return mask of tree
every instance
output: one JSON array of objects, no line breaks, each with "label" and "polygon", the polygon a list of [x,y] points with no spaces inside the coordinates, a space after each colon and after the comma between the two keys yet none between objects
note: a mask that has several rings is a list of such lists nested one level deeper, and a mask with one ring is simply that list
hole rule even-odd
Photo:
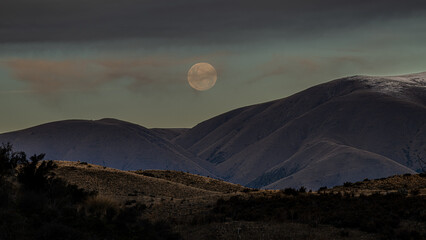
[{"label": "tree", "polygon": [[32,161],[25,160],[22,164],[18,171],[18,181],[28,188],[33,190],[38,191],[44,188],[48,184],[48,180],[52,179],[54,176],[53,169],[57,168],[57,165],[52,161],[43,161],[45,154],[38,155],[34,155],[29,159]]},{"label": "tree", "polygon": [[56,164],[52,161],[43,161],[45,154],[33,155],[28,161],[26,154],[23,152],[14,152],[11,143],[7,143],[0,146],[0,182],[4,181],[5,178],[10,177],[15,177],[16,172],[18,173],[17,176],[18,181],[23,184],[23,186],[34,190],[38,190],[46,184],[47,180],[53,177],[52,170],[56,168]]},{"label": "tree", "polygon": [[2,144],[0,147],[0,181],[2,181],[4,177],[13,175],[18,164],[24,163],[27,162],[26,155],[24,152],[13,152],[13,148],[11,144],[9,143],[5,143],[7,144]]}]

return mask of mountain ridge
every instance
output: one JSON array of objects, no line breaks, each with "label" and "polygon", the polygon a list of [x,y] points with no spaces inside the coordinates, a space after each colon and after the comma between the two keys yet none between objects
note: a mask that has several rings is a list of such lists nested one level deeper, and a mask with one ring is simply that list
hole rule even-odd
[{"label": "mountain ridge", "polygon": [[[161,169],[182,170],[212,176],[232,182],[252,187],[271,188],[299,187],[303,185],[313,189],[323,186],[339,185],[346,181],[357,181],[367,178],[378,178],[393,174],[414,173],[420,167],[416,160],[417,155],[425,157],[426,121],[426,72],[422,73],[389,77],[354,76],[338,79],[311,87],[305,90],[285,98],[235,109],[202,122],[189,129],[148,129],[139,125],[115,119],[103,119],[96,121],[72,120],[49,123],[63,125],[55,128],[80,143],[77,155],[71,140],[57,136],[58,132],[50,131],[50,137],[45,124],[15,132],[0,134],[0,141],[9,140],[19,148],[28,152],[45,152],[62,160],[78,160],[103,165],[99,159],[90,159],[102,154],[104,150],[116,158],[108,160],[111,167],[135,170],[136,165],[143,169]],[[66,126],[73,121],[83,121],[86,127],[79,128],[83,140],[75,138],[75,130]],[[51,146],[68,141],[68,145],[61,148],[62,154],[52,154]],[[36,129],[45,136],[49,144],[39,145],[44,140],[35,138],[32,133]],[[94,150],[83,146],[95,144]],[[98,133],[94,129],[105,129]],[[125,165],[116,165],[124,161]]]},{"label": "mountain ridge", "polygon": [[[406,103],[412,108],[414,105],[422,109],[418,112],[416,108],[408,111],[411,115],[417,115],[417,121],[416,125],[421,125],[421,133],[424,134],[424,124],[425,114],[423,102],[425,101],[424,80],[425,73],[414,75],[417,79],[419,75],[422,79],[421,83],[409,81],[408,85],[403,80],[403,86],[409,90],[413,88],[422,87],[422,91],[417,91],[417,95],[401,101],[393,96],[376,90],[378,84],[372,85],[370,81],[378,78],[368,77],[370,82],[365,81],[364,77],[357,76],[339,79],[326,83],[315,86],[286,98],[242,108],[225,113],[216,117],[227,119],[226,123],[219,120],[217,122],[222,124],[219,128],[237,129],[241,131],[241,127],[237,124],[247,121],[246,117],[251,115],[250,111],[255,112],[255,123],[246,124],[252,127],[239,139],[244,139],[244,149],[253,148],[253,150],[245,154],[238,148],[231,147],[232,150],[237,149],[234,153],[230,153],[226,151],[230,141],[229,139],[224,140],[225,144],[219,145],[217,141],[202,143],[198,142],[192,146],[184,139],[188,134],[202,132],[203,125],[214,125],[214,118],[199,124],[184,134],[175,139],[179,143],[188,147],[199,156],[206,159],[220,158],[218,165],[219,171],[226,180],[247,184],[247,182],[241,182],[241,179],[235,178],[235,171],[244,172],[242,165],[252,161],[246,159],[260,154],[266,148],[252,145],[271,137],[277,134],[275,141],[271,141],[265,146],[273,146],[280,142],[287,142],[288,146],[283,146],[280,148],[289,148],[287,152],[280,151],[259,157],[270,160],[269,156],[287,156],[287,158],[293,155],[301,148],[301,144],[306,141],[305,136],[310,132],[332,125],[336,128],[341,122],[352,123],[353,119],[342,118],[345,121],[336,121],[342,119],[334,119],[334,122],[327,121],[317,126],[311,121],[306,121],[302,126],[300,120],[316,112],[321,112],[310,119],[316,119],[327,118],[329,114],[333,118],[333,109],[346,108],[346,114],[349,115],[352,110],[357,109],[356,111],[360,112],[367,111],[354,104],[348,107],[347,103],[355,103],[365,101],[366,105],[375,104],[382,104],[375,109],[372,109],[368,114],[364,113],[357,119],[368,122],[369,114],[376,112],[389,112],[385,113],[390,116],[387,121],[391,121],[395,116],[390,115],[391,110],[381,111],[390,104],[395,104],[400,108],[396,111],[402,113],[407,109]],[[332,139],[345,142],[359,140],[352,138],[346,135],[340,136],[332,136]],[[230,158],[238,158],[238,155],[244,155],[239,158],[240,163],[224,163],[223,156]],[[222,126],[233,121],[240,114],[247,114],[233,126]],[[218,134],[221,136],[214,139],[229,138],[229,135],[220,135],[221,134],[229,134],[229,131],[218,130]],[[275,127],[265,131],[265,128],[257,127],[266,122]],[[329,134],[337,135],[332,131],[318,136],[313,140],[317,141]],[[372,151],[364,146],[355,146],[363,150],[383,154],[382,152],[376,150]],[[294,134],[292,138],[280,141],[279,137],[284,135]],[[369,128],[379,128],[381,124],[375,122],[370,124]],[[393,160],[400,157],[387,153],[384,156]],[[320,110],[329,104],[334,104],[333,108],[325,111]],[[406,122],[410,118],[406,118],[395,122],[394,126],[398,126],[399,122]],[[306,110],[297,109],[301,101]],[[266,109],[280,109],[270,113],[265,113]],[[206,149],[198,149],[201,144],[209,147]],[[367,137],[357,136],[363,141],[368,141]],[[247,136],[253,135],[258,134],[253,138],[247,141]],[[297,131],[285,130],[286,126],[289,128],[298,129]],[[295,106],[282,106],[286,102]],[[216,133],[210,131],[207,135],[212,135]],[[265,120],[265,116],[270,115],[269,119]],[[254,168],[258,168],[259,165],[254,164]],[[235,132],[232,137],[238,136]],[[267,167],[261,171],[267,171]],[[209,126],[210,129],[216,129],[213,127]],[[281,134],[274,133],[281,131]],[[277,160],[278,162],[284,162],[281,160]],[[261,108],[261,112],[260,110],[254,108]],[[234,142],[243,142],[234,140]],[[189,139],[193,139],[190,135]]]},{"label": "mountain ridge", "polygon": [[192,154],[187,152],[182,149],[159,137],[147,128],[135,124],[113,119],[102,119],[97,121],[85,120],[70,120],[60,121],[44,124],[30,128],[0,135],[0,140],[4,142],[11,142],[17,150],[22,150],[30,154],[45,153],[47,158],[58,160],[64,160],[85,161],[100,165],[105,165],[119,169],[156,169],[158,168],[190,171],[201,174],[215,176],[214,174],[200,166],[195,161],[194,163]]}]

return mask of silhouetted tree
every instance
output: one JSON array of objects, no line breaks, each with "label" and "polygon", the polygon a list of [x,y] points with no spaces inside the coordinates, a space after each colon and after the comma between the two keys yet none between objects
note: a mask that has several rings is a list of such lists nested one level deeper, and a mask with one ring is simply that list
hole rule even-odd
[{"label": "silhouetted tree", "polygon": [[283,190],[281,190],[284,194],[289,195],[297,196],[299,193],[300,192],[293,188],[286,188]]},{"label": "silhouetted tree", "polygon": [[54,174],[52,170],[56,168],[56,164],[52,161],[42,161],[45,155],[44,153],[39,155],[34,155],[30,157],[30,161],[24,161],[18,171],[18,181],[24,185],[24,187],[37,191],[43,189],[46,185],[49,179],[53,178]]},{"label": "silhouetted tree", "polygon": [[9,142],[0,146],[0,178],[2,178],[7,175],[10,175],[14,173],[15,169],[18,164],[26,162],[26,154],[23,152],[13,152],[12,146]]},{"label": "silhouetted tree", "polygon": [[0,150],[0,240],[14,240],[41,239],[45,240],[68,239],[96,240],[104,239],[127,240],[150,239],[180,239],[180,235],[174,234],[168,223],[153,223],[143,218],[142,215],[147,206],[137,203],[133,207],[121,206],[106,207],[104,214],[92,214],[90,201],[91,197],[95,198],[97,192],[89,192],[54,176],[53,170],[58,166],[52,161],[43,161],[45,154],[34,155],[28,159],[24,152],[13,152],[11,144],[1,144]]}]

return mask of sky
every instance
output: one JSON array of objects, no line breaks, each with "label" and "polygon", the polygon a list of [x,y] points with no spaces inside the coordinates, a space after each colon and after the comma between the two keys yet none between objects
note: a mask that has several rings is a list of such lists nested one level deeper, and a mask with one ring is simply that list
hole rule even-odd
[{"label": "sky", "polygon": [[[426,1],[375,0],[320,0],[178,0],[1,0],[0,8],[0,133],[21,129],[48,122],[69,119],[88,119],[115,118],[139,124],[149,128],[191,127],[214,116],[236,108],[282,98],[315,85],[346,76],[359,75],[396,75],[426,71]],[[217,81],[214,87],[206,91],[195,91],[187,83],[187,73],[191,66],[199,62],[208,62],[216,68]]]}]

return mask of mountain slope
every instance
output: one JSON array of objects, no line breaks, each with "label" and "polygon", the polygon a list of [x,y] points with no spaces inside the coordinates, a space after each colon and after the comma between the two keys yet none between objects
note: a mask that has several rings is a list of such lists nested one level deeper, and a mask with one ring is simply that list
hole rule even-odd
[{"label": "mountain slope", "polygon": [[184,133],[189,129],[183,128],[151,128],[150,131],[154,133],[161,138],[169,140],[172,140],[177,137],[183,133]]},{"label": "mountain slope", "polygon": [[179,147],[172,144],[166,139],[161,138],[155,133],[150,130],[138,125],[113,119],[103,119],[97,121],[75,120],[60,121],[46,124],[19,131],[3,134],[0,135],[0,142],[10,142],[14,145],[15,149],[24,151],[29,154],[42,153],[46,153],[46,158],[53,159],[80,161],[121,169],[159,169],[182,170],[200,174],[214,176],[214,175],[193,161],[194,156],[190,153]]},{"label": "mountain slope", "polygon": [[348,181],[361,180],[366,177],[374,178],[407,172],[413,172],[419,168],[415,158],[417,154],[425,156],[424,148],[426,137],[426,73],[394,77],[374,77],[358,76],[340,79],[313,87],[284,99],[242,108],[226,113],[201,123],[175,139],[176,143],[188,149],[198,156],[216,164],[216,171],[218,175],[229,181],[256,187],[271,187],[275,188],[294,187],[304,184],[312,189],[323,185],[332,186]]},{"label": "mountain slope", "polygon": [[141,126],[113,119],[104,119],[96,121],[73,120],[50,123],[23,130],[0,135],[0,142],[12,142],[16,149],[32,153],[46,152],[49,159],[77,160],[120,169],[165,169],[186,171],[221,178],[231,182],[258,188],[279,188],[303,186],[314,189],[323,186],[334,186],[349,181],[357,181],[367,178],[379,178],[395,174],[412,173],[421,169],[416,156],[426,159],[426,73],[392,77],[380,77],[358,76],[343,78],[315,86],[286,98],[241,108],[225,113],[201,123],[190,129],[148,129]]}]

